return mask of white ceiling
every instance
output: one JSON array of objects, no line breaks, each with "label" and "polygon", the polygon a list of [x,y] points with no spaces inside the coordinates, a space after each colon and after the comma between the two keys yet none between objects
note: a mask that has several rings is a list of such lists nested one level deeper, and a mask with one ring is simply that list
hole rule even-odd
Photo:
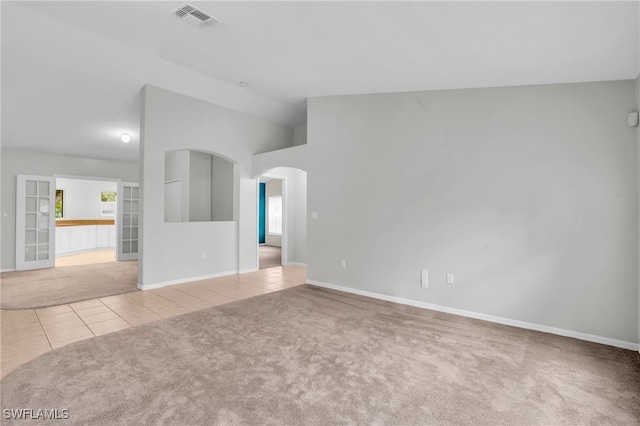
[{"label": "white ceiling", "polygon": [[[200,28],[191,26],[169,13],[184,2],[73,1],[1,2],[2,23],[2,146],[26,148],[88,157],[134,161],[138,159],[139,91],[144,84],[151,84],[294,127],[306,120],[306,99],[315,96],[630,79],[635,79],[640,71],[639,2],[390,2],[190,2],[223,21],[219,25]],[[130,133],[134,139],[127,146],[118,140],[122,132]],[[250,82],[247,88],[239,87],[238,81]]]}]

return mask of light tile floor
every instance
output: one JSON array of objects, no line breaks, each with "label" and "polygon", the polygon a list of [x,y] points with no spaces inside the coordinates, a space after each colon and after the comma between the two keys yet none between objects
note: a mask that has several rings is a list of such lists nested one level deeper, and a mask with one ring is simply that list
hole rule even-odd
[{"label": "light tile floor", "polygon": [[306,281],[306,267],[288,266],[265,269],[247,274],[235,275],[165,287],[160,289],[136,292],[39,309],[13,310],[0,310],[1,347],[0,368],[0,377],[4,377],[19,366],[40,355],[71,343],[166,318],[302,284]]},{"label": "light tile floor", "polygon": [[55,262],[55,267],[61,267],[83,265],[101,263],[116,262],[115,253],[113,249],[105,249],[103,250],[94,250],[84,253],[56,257]]}]

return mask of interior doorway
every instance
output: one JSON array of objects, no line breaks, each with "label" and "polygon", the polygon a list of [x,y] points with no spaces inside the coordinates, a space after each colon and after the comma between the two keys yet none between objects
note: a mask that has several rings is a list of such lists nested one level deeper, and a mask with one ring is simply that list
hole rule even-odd
[{"label": "interior doorway", "polygon": [[260,177],[259,187],[259,269],[265,269],[275,267],[282,266],[283,215],[283,180],[267,175]]},{"label": "interior doorway", "polygon": [[114,180],[102,180],[71,177],[55,177],[55,268],[111,262],[116,262],[117,234],[115,222],[117,210],[118,182]]},{"label": "interior doorway", "polygon": [[259,269],[273,268],[283,266],[306,266],[306,193],[307,189],[306,172],[297,168],[285,167],[279,167],[267,171],[257,177],[258,184],[257,239],[258,265]]}]

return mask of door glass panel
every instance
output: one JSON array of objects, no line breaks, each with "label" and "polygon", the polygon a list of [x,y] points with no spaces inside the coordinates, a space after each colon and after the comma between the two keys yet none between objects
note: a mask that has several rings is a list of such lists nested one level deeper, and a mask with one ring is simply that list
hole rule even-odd
[{"label": "door glass panel", "polygon": [[138,228],[136,227],[132,227],[131,230],[131,239],[133,239],[137,240],[138,238]]},{"label": "door glass panel", "polygon": [[38,215],[38,228],[41,229],[48,229],[49,227],[49,219],[48,215]]},{"label": "door glass panel", "polygon": [[138,226],[138,215],[139,214],[135,213],[133,215],[132,213],[131,224],[134,226]]},{"label": "door glass panel", "polygon": [[130,241],[123,241],[123,253],[131,253],[130,246]]},{"label": "door glass panel", "polygon": [[27,213],[25,216],[25,228],[29,228],[33,229],[36,228],[37,220],[37,215],[34,213]]},{"label": "door glass panel", "polygon": [[129,200],[124,200],[123,203],[123,212],[131,212],[131,201]]},{"label": "door glass panel", "polygon": [[42,196],[48,196],[49,194],[49,182],[47,181],[40,181],[39,184],[39,195]]},{"label": "door glass panel", "polygon": [[37,181],[31,180],[26,180],[26,195],[31,196],[36,196],[37,194]]},{"label": "door glass panel", "polygon": [[38,243],[48,243],[49,241],[49,231],[47,230],[43,231],[38,231]]},{"label": "door glass panel", "polygon": [[42,213],[49,213],[50,203],[49,204],[49,199],[48,197],[46,198],[40,197],[38,198],[39,204],[39,212]]},{"label": "door glass panel", "polygon": [[129,227],[124,227],[123,230],[123,239],[125,240],[129,240],[131,239],[131,235],[130,234],[131,228]]},{"label": "door glass panel", "polygon": [[132,189],[130,186],[125,186],[124,189],[124,198],[125,200],[129,200],[131,199]]},{"label": "door glass panel", "polygon": [[25,261],[35,261],[36,259],[36,246],[26,246],[25,249]]},{"label": "door glass panel", "polygon": [[38,260],[47,260],[49,257],[49,248],[48,244],[43,244],[45,245],[38,245]]},{"label": "door glass panel", "polygon": [[36,244],[36,232],[38,232],[34,229],[30,229],[32,230],[26,230],[25,233],[25,244],[29,245]]},{"label": "door glass panel", "polygon": [[131,241],[131,252],[133,253],[137,253],[138,251],[138,241],[134,240],[135,241]]},{"label": "door glass panel", "polygon": [[132,199],[137,200],[139,200],[139,188],[137,187],[133,187],[132,190]]},{"label": "door glass panel", "polygon": [[26,200],[26,212],[36,212],[37,210],[37,198],[35,197],[27,197]]}]

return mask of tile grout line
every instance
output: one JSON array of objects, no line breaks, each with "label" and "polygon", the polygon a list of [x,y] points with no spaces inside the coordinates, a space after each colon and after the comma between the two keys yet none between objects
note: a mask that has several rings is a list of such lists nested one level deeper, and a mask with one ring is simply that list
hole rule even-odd
[{"label": "tile grout line", "polygon": [[[157,293],[153,293],[160,297],[183,308],[184,309],[186,309],[190,312],[194,312],[194,311],[176,301],[171,300]],[[207,302],[202,299],[192,296],[187,293],[184,292],[177,289],[173,289],[183,294],[188,296],[193,297],[202,302]],[[204,309],[206,308],[201,308]]]},{"label": "tile grout line", "polygon": [[93,331],[80,315],[69,305],[76,315],[82,322],[87,328],[93,336],[94,337],[96,337],[95,333]]},{"label": "tile grout line", "polygon": [[[116,315],[117,317],[126,323],[129,327],[130,328],[135,326],[131,324],[123,318],[116,312],[114,311],[107,305],[98,298],[97,300],[109,309],[109,311]],[[95,337],[99,337],[91,328],[91,326],[85,322],[86,325]],[[106,321],[101,321],[93,324],[98,324],[109,321],[111,320],[104,320]],[[112,332],[108,332],[104,334],[108,334]],[[84,322],[84,320],[80,319]],[[95,314],[98,315],[100,314]],[[120,330],[115,330],[118,331]]]},{"label": "tile grout line", "polygon": [[[136,326],[130,323],[115,311],[111,308],[111,307],[100,300],[100,302],[104,305],[119,318],[123,320],[126,324],[128,324],[130,328],[134,327]],[[129,297],[126,295],[130,293],[124,293],[121,295],[124,295],[125,297]],[[137,302],[132,299],[129,299],[133,302],[137,304],[139,304]]]},{"label": "tile grout line", "polygon": [[50,340],[48,335],[44,327],[36,310],[34,309],[33,308],[34,314],[35,314],[42,331],[43,332],[51,350],[52,351],[53,351],[53,347]]},{"label": "tile grout line", "polygon": [[135,326],[131,324],[122,317],[110,307],[102,302],[103,301],[99,301],[104,305],[119,318],[127,324],[130,328],[133,327]]},{"label": "tile grout line", "polygon": [[[159,316],[161,316],[151,308],[133,299],[131,299],[135,304],[139,305],[144,308]],[[155,293],[151,293],[166,300],[169,300],[161,296]],[[169,302],[173,303],[177,305],[175,302],[169,301]]]}]

